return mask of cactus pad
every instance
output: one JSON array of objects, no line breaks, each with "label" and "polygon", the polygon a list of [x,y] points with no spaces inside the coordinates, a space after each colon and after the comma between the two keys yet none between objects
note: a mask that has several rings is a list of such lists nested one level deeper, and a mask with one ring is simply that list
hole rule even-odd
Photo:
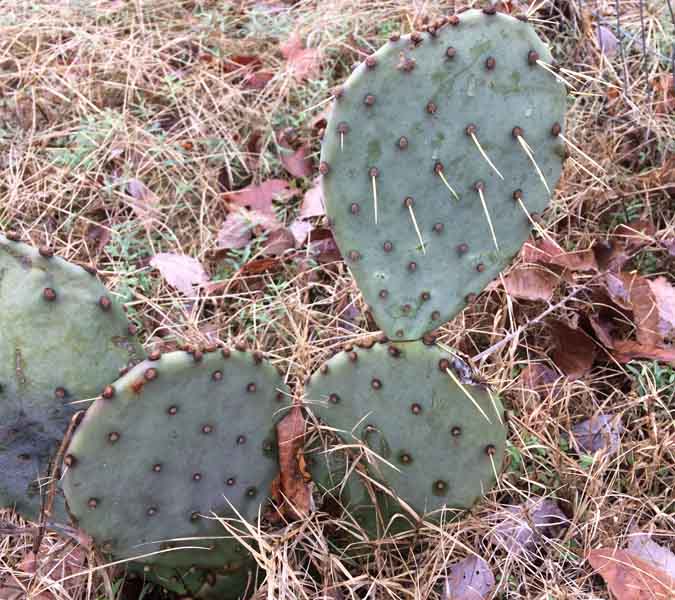
[{"label": "cactus pad", "polygon": [[[39,514],[41,499],[46,489],[37,482],[46,482],[49,462],[54,456],[72,416],[79,407],[71,402],[97,396],[105,384],[118,376],[119,370],[143,357],[142,349],[135,340],[124,312],[108,295],[104,286],[82,268],[55,257],[46,249],[38,250],[0,235],[0,415],[0,506],[13,506],[26,517],[34,518]],[[58,511],[58,496],[53,518],[66,518],[65,511]]]},{"label": "cactus pad", "polygon": [[65,459],[69,465],[63,484],[69,509],[81,528],[91,535],[102,550],[117,557],[135,557],[180,546],[198,547],[190,550],[173,550],[141,559],[145,562],[177,567],[193,565],[218,568],[229,562],[242,560],[246,555],[244,547],[228,536],[222,524],[211,517],[214,513],[225,518],[242,518],[254,522],[266,498],[277,469],[274,415],[286,398],[281,377],[259,354],[227,349],[209,353],[173,352],[141,363],[115,383],[91,406],[74,435]]},{"label": "cactus pad", "polygon": [[[566,90],[540,62],[551,63],[551,54],[530,25],[504,14],[469,10],[423,33],[395,37],[359,66],[338,91],[323,141],[321,171],[327,213],[332,220],[336,240],[379,326],[390,338],[398,341],[418,339],[462,310],[471,294],[479,292],[509,263],[531,231],[531,216],[545,209],[559,177],[565,150],[559,134],[564,120]],[[527,143],[546,184],[522,144]]]},{"label": "cactus pad", "polygon": [[[365,467],[370,477],[384,484],[420,515],[444,508],[466,509],[492,487],[501,468],[505,442],[502,406],[496,397],[466,376],[464,363],[435,346],[417,342],[379,344],[369,349],[355,349],[337,355],[312,376],[306,390],[305,403],[330,428],[336,429],[346,445],[362,444],[383,458],[369,462],[362,458],[358,463]],[[339,498],[339,483],[346,478],[342,502],[352,512],[367,514],[373,504],[348,458],[340,451],[314,453],[312,473],[319,489]],[[390,498],[378,493],[382,500],[378,503],[386,521],[393,513],[402,511]],[[448,374],[449,368],[457,380]]]}]

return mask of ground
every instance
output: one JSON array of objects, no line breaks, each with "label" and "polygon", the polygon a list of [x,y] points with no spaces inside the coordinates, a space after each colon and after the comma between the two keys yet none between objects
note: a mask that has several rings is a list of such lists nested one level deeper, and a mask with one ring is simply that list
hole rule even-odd
[{"label": "ground", "polygon": [[[81,264],[95,264],[108,289],[126,306],[148,349],[208,344],[216,340],[242,341],[265,352],[283,369],[290,384],[301,381],[345,344],[368,340],[377,330],[348,271],[332,245],[324,217],[305,193],[315,187],[321,131],[332,88],[394,31],[409,32],[438,17],[480,3],[390,0],[264,1],[76,0],[57,2],[19,0],[0,7],[0,230],[12,229],[37,245],[49,244],[58,255]],[[529,14],[541,36],[547,39],[570,87],[566,135],[570,155],[548,211],[538,217],[536,236],[559,244],[561,256],[525,254],[461,314],[438,330],[439,339],[473,361],[481,377],[496,389],[510,412],[508,456],[500,482],[465,518],[442,529],[430,526],[419,529],[414,547],[406,549],[383,540],[370,562],[327,557],[325,516],[318,514],[265,534],[268,549],[260,558],[269,578],[260,596],[284,598],[438,598],[450,564],[474,552],[485,559],[497,578],[496,598],[610,599],[605,580],[595,574],[586,557],[593,548],[624,546],[631,532],[646,531],[662,546],[675,546],[675,372],[667,297],[675,278],[675,100],[671,56],[674,26],[669,2],[653,0],[513,2],[498,4],[500,11]],[[100,568],[95,555],[79,548],[75,531],[48,532],[39,557],[56,568],[34,570],[32,526],[5,511],[1,514],[0,582],[25,590],[51,589],[38,598],[73,600],[120,597],[120,568]],[[561,511],[561,528],[543,527],[526,553],[499,542],[499,524],[511,506],[544,497]],[[250,213],[259,220],[251,234],[222,227],[238,200],[231,192],[279,178],[273,216]],[[661,283],[651,310],[660,313],[661,337],[644,331],[638,299],[615,292],[610,278],[626,281],[623,273]],[[577,423],[603,414],[616,419],[598,451],[580,449],[569,433]],[[185,283],[185,266],[158,268],[153,258],[164,253],[194,257]],[[527,261],[548,274],[525,282],[518,274]],[[603,315],[604,307],[624,308],[620,318]],[[323,583],[318,583],[309,564],[323,569]],[[484,352],[507,336],[508,343]],[[130,586],[123,597],[138,598]]]}]

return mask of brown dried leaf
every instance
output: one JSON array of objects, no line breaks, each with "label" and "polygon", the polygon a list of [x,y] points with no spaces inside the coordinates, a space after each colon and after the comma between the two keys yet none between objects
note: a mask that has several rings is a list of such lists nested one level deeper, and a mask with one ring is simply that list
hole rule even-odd
[{"label": "brown dried leaf", "polygon": [[280,200],[286,200],[292,195],[292,191],[288,182],[280,179],[270,179],[258,185],[252,185],[237,191],[224,194],[225,198],[236,205],[249,209],[266,213],[273,213],[272,201],[275,199]]},{"label": "brown dried leaf", "polygon": [[591,551],[588,556],[588,560],[597,573],[601,575],[610,590],[618,600],[671,600],[675,595],[675,579],[652,563],[639,558],[629,551],[616,548],[599,548]]},{"label": "brown dried leaf", "polygon": [[307,238],[307,237],[314,227],[311,223],[297,219],[287,228],[291,231],[295,239],[295,243],[296,247],[301,247]]},{"label": "brown dried leaf", "polygon": [[151,259],[150,264],[159,270],[164,279],[171,285],[187,296],[194,296],[198,287],[207,283],[210,280],[202,265],[197,259],[184,255],[169,253],[161,253],[156,255]]},{"label": "brown dried leaf", "polygon": [[298,518],[310,514],[312,504],[310,487],[306,482],[300,460],[303,455],[303,451],[305,428],[305,421],[300,405],[295,405],[288,414],[276,425],[279,451],[280,479],[280,493],[282,500],[281,510],[288,518]]},{"label": "brown dried leaf", "polygon": [[556,344],[551,358],[561,371],[571,379],[579,379],[591,371],[596,355],[596,347],[593,341],[583,332],[579,329],[573,329],[559,320],[549,324]]},{"label": "brown dried leaf", "polygon": [[320,53],[318,49],[310,48],[305,48],[302,40],[298,32],[294,32],[285,43],[280,46],[281,53],[287,61],[287,66],[289,71],[294,78],[299,81],[318,77],[320,73]]},{"label": "brown dried leaf", "polygon": [[472,555],[450,566],[450,574],[445,580],[442,600],[484,600],[490,597],[495,587],[495,578],[488,563],[481,557]]},{"label": "brown dried leaf", "polygon": [[264,247],[263,253],[268,256],[281,256],[286,251],[295,247],[295,238],[292,232],[285,228],[279,228],[270,232]]},{"label": "brown dried leaf", "polygon": [[662,276],[652,280],[647,280],[656,304],[659,315],[658,332],[662,338],[670,338],[675,330],[675,289],[668,281],[665,277]]},{"label": "brown dried leaf", "polygon": [[616,340],[614,343],[614,350],[613,355],[615,359],[622,363],[626,363],[639,358],[654,360],[668,363],[675,366],[675,347],[661,347],[645,344],[630,340]]},{"label": "brown dried leaf", "polygon": [[636,337],[640,343],[648,345],[657,345],[663,340],[659,332],[660,317],[658,308],[649,281],[635,273],[613,273],[607,272],[604,279],[608,293],[613,301],[619,306],[633,312],[636,329]]},{"label": "brown dried leaf", "polygon": [[316,178],[313,186],[305,192],[299,214],[299,218],[304,219],[321,216],[325,215],[325,209],[320,178]]},{"label": "brown dried leaf", "polygon": [[308,155],[308,147],[302,146],[293,152],[286,148],[282,147],[280,149],[280,159],[284,167],[289,173],[295,177],[307,177],[311,175],[313,170],[312,162]]},{"label": "brown dried leaf", "polygon": [[570,252],[566,252],[555,243],[546,237],[534,243],[528,242],[522,247],[521,256],[525,262],[537,263],[555,265],[575,271],[598,271],[598,267],[594,253],[591,249]]},{"label": "brown dried leaf", "polygon": [[519,388],[524,392],[528,392],[536,394],[540,399],[543,395],[547,395],[553,388],[555,383],[561,376],[553,370],[542,363],[534,362],[530,362],[521,372],[518,378]]},{"label": "brown dried leaf", "polygon": [[598,340],[607,348],[614,348],[614,340],[612,335],[613,325],[611,321],[598,314],[591,314],[588,318],[591,326]]},{"label": "brown dried leaf", "polygon": [[151,225],[153,221],[159,217],[159,207],[160,201],[159,197],[146,186],[143,182],[136,178],[132,178],[127,182],[126,191],[133,200],[128,202],[143,225],[148,229]]},{"label": "brown dried leaf", "polygon": [[519,299],[530,300],[534,301],[539,300],[549,301],[553,298],[553,293],[558,283],[558,278],[554,274],[541,269],[522,267],[511,272],[503,281],[506,290],[509,295]]}]

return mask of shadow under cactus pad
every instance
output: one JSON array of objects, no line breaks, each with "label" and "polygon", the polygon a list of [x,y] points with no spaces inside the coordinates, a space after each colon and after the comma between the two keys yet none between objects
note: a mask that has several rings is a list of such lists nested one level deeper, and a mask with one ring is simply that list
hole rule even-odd
[{"label": "shadow under cactus pad", "polygon": [[88,410],[67,451],[66,462],[70,465],[63,482],[68,508],[82,529],[92,537],[101,550],[118,558],[137,557],[145,562],[168,566],[220,567],[246,558],[247,552],[214,516],[255,521],[268,496],[273,478],[278,472],[274,426],[275,414],[283,405],[286,389],[277,370],[256,354],[236,350],[207,353],[174,352],[140,364],[115,383]]},{"label": "shadow under cactus pad", "polygon": [[336,241],[380,327],[393,340],[418,339],[458,313],[471,295],[479,292],[509,263],[531,231],[530,216],[545,209],[559,178],[565,149],[559,135],[563,125],[566,93],[564,87],[538,60],[551,64],[551,54],[530,25],[509,16],[471,10],[454,17],[438,30],[395,38],[359,65],[338,92],[324,137],[320,167],[327,212],[333,223]]},{"label": "shadow under cactus pad", "polygon": [[382,517],[378,527],[373,503],[355,466],[366,470],[368,476],[388,488],[420,516],[442,508],[466,509],[493,486],[502,464],[506,437],[501,402],[486,387],[471,381],[462,362],[436,346],[417,342],[378,344],[369,349],[354,349],[335,356],[312,376],[306,390],[306,406],[329,428],[335,430],[342,439],[341,447],[352,446],[349,450],[321,449],[312,455],[312,473],[319,490],[340,500],[373,536],[396,513],[410,515],[379,487],[377,504]]},{"label": "shadow under cactus pad", "polygon": [[[14,506],[23,517],[37,519],[42,500],[48,488],[48,467],[57,450],[71,418],[82,405],[73,405],[72,402],[97,396],[105,384],[118,376],[120,370],[143,357],[142,347],[135,340],[124,312],[108,295],[104,286],[84,269],[22,243],[0,236],[0,507]],[[52,518],[58,521],[67,521],[61,496],[57,494]]]}]

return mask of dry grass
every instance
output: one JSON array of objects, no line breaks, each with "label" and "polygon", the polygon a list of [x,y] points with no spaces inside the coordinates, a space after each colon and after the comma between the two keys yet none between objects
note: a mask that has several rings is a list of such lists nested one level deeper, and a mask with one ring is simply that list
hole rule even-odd
[{"label": "dry grass", "polygon": [[[344,344],[361,340],[375,328],[343,263],[307,264],[300,255],[281,262],[278,272],[247,277],[240,267],[260,253],[260,242],[227,257],[217,250],[216,235],[225,216],[224,191],[283,174],[274,133],[291,126],[318,155],[318,131],[312,124],[331,88],[348,73],[351,65],[379,46],[393,29],[406,31],[424,15],[448,14],[456,2],[388,0],[331,0],[290,3],[169,1],[0,2],[0,229],[13,228],[36,244],[49,243],[63,258],[97,265],[110,290],[126,303],[149,348],[232,339],[263,349],[286,370],[289,382],[301,381]],[[583,558],[594,545],[621,543],[634,526],[650,530],[662,544],[675,546],[675,429],[672,372],[637,364],[631,370],[607,359],[580,381],[562,381],[556,393],[541,396],[519,389],[516,373],[532,361],[551,366],[549,330],[536,324],[480,363],[480,374],[500,392],[511,412],[509,459],[498,487],[464,519],[442,528],[430,525],[419,530],[413,548],[392,539],[379,542],[373,555],[358,561],[340,555],[324,534],[335,524],[323,512],[261,536],[260,564],[266,568],[267,582],[261,593],[276,598],[436,598],[450,563],[474,551],[485,558],[499,577],[498,597],[551,600],[609,598],[605,586]],[[600,53],[594,27],[600,22],[616,31],[615,2],[543,0],[531,8],[541,35],[547,37],[573,85],[566,135],[584,154],[572,150],[550,210],[542,217],[548,233],[567,249],[607,240],[613,225],[646,213],[658,230],[636,260],[635,267],[672,278],[674,262],[659,242],[675,239],[675,119],[661,105],[660,78],[669,73],[673,26],[667,4],[661,1],[620,0],[624,44],[611,58]],[[103,570],[65,580],[61,567],[33,578],[20,563],[33,544],[33,536],[15,516],[1,512],[0,581],[35,591],[49,584],[56,599],[73,600],[114,597],[119,583],[116,574]],[[515,302],[496,286],[440,331],[440,340],[472,357],[545,310],[541,303]],[[556,499],[572,523],[560,539],[541,539],[533,555],[514,557],[489,542],[494,517],[503,506],[542,496]],[[578,457],[565,439],[572,424],[601,411],[622,414],[625,428],[617,456]],[[219,286],[188,300],[174,292],[147,263],[153,254],[164,251],[185,253],[200,259]],[[298,83],[287,71],[278,46],[294,30],[322,53],[322,78]],[[274,76],[262,90],[245,89],[231,56],[256,55]],[[74,547],[72,532],[49,532],[42,549],[59,563]],[[141,221],[138,202],[124,191],[128,180],[140,179],[159,200]],[[555,312],[570,318],[586,306],[583,295]],[[298,208],[296,199],[278,209],[288,223]],[[98,563],[93,555],[79,557],[83,571]],[[10,535],[7,522],[21,528]],[[312,182],[294,181],[303,190]],[[570,291],[562,285],[557,300]]]}]

